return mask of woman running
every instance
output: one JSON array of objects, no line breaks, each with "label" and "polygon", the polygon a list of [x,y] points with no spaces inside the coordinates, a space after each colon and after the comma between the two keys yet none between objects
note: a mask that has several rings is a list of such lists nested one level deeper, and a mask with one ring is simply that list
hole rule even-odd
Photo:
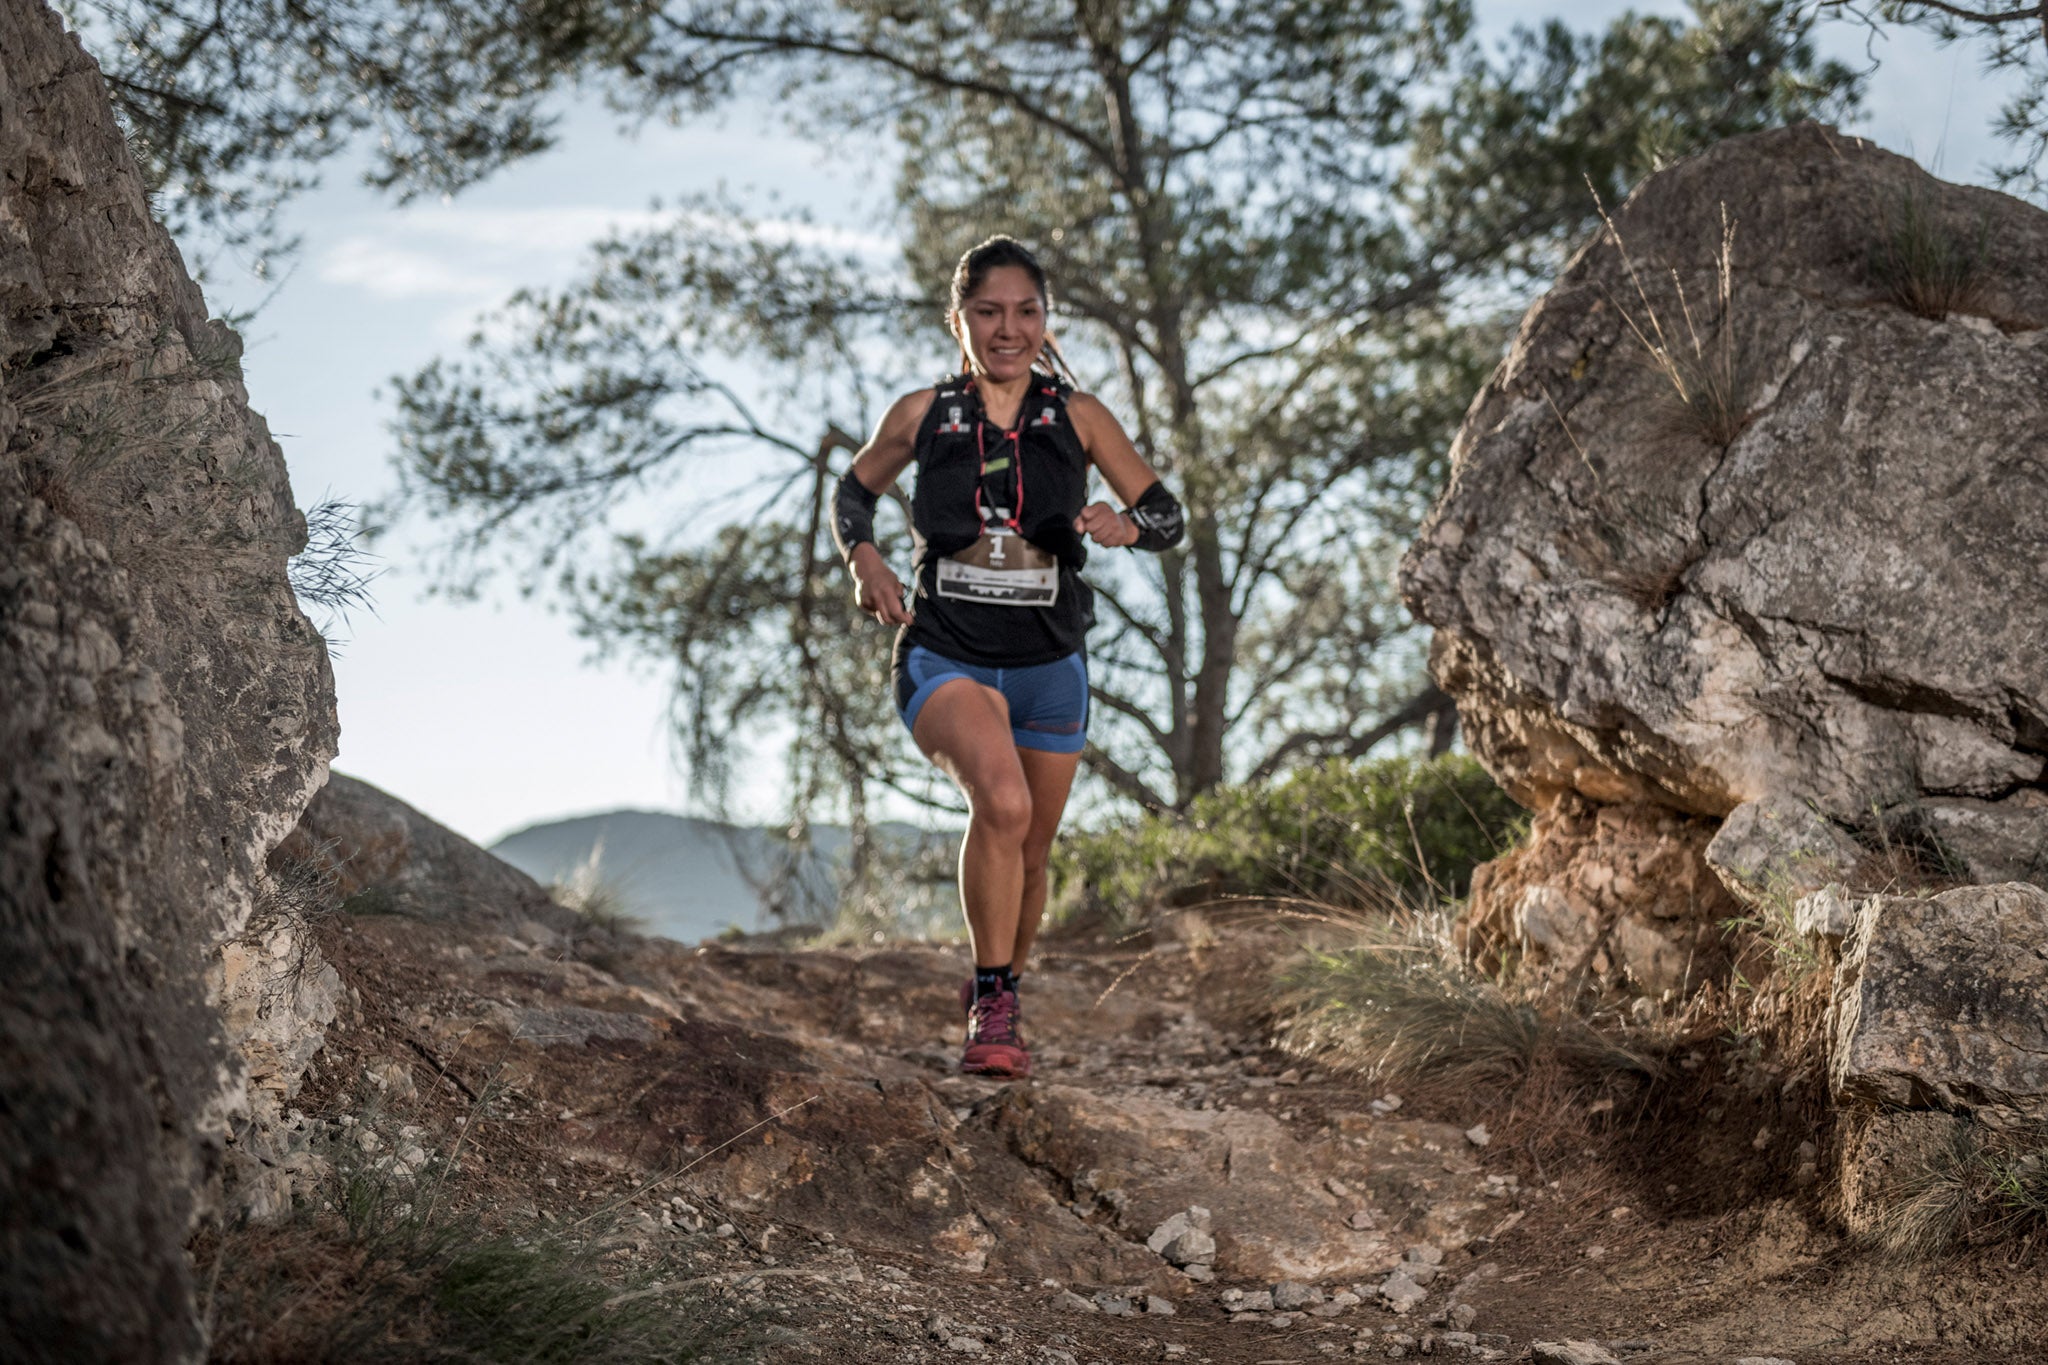
[{"label": "woman running", "polygon": [[[1083,637],[1093,618],[1091,591],[1079,576],[1089,539],[1100,546],[1166,550],[1182,536],[1182,511],[1102,403],[1055,376],[1064,368],[1047,330],[1046,274],[1023,245],[998,235],[965,253],[953,276],[947,322],[962,351],[962,373],[893,403],[837,488],[833,530],[862,611],[900,628],[892,668],[897,708],[917,745],[965,793],[971,813],[960,856],[959,888],[975,956],[975,977],[960,991],[967,1022],[963,1072],[1027,1076],[1031,1062],[1019,1030],[1018,984],[1045,907],[1049,853],[1085,743],[1090,700]],[[912,499],[912,597],[873,544],[873,515],[878,499],[913,462],[919,467]],[[1125,507],[1085,501],[1091,463]]]}]

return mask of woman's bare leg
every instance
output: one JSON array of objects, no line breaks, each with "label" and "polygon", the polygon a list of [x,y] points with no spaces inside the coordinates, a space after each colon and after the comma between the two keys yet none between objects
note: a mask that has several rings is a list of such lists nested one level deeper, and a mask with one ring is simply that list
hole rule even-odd
[{"label": "woman's bare leg", "polygon": [[1048,895],[1048,860],[1081,756],[1018,748],[1017,754],[1031,798],[1031,819],[1022,847],[1022,892],[1014,942],[1013,971],[1021,974],[1038,931]]},{"label": "woman's bare leg", "polygon": [[[973,944],[976,966],[1012,965],[1020,956],[1020,912],[1026,892],[1026,842],[1035,826],[1033,791],[1010,730],[1008,704],[999,692],[963,677],[938,686],[919,712],[913,735],[920,748],[961,787],[969,802],[969,823],[960,854],[959,891]],[[1043,878],[1041,869],[1039,904],[1043,904]]]}]

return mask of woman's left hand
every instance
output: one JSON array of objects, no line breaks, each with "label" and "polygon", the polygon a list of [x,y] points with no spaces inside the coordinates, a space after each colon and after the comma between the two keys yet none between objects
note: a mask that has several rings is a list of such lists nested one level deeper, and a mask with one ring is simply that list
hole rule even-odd
[{"label": "woman's left hand", "polygon": [[1087,506],[1075,520],[1074,527],[1076,532],[1087,536],[1103,547],[1112,548],[1127,547],[1135,543],[1139,535],[1138,528],[1125,516],[1109,503],[1098,501]]}]

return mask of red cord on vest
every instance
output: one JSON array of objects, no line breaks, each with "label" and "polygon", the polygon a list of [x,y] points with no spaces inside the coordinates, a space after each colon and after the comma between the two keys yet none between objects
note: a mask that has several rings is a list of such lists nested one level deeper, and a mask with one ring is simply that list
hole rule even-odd
[{"label": "red cord on vest", "polygon": [[[1024,498],[1024,484],[1022,472],[1021,423],[1022,413],[1020,409],[1020,424],[1017,430],[1003,433],[1013,444],[1012,462],[1015,493],[1012,514],[1006,521],[1011,532],[1021,535],[1021,515]],[[983,491],[987,470],[987,458],[985,443],[986,410],[984,406],[976,421],[977,451],[981,462],[975,489],[975,505],[979,522],[985,527],[989,517],[983,504]],[[980,400],[977,383],[975,389],[977,404]]]}]

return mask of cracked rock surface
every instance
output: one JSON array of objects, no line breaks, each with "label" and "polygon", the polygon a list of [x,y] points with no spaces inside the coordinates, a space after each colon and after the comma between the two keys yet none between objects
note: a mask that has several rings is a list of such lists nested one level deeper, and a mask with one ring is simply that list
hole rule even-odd
[{"label": "cracked rock surface", "polygon": [[263,863],[324,777],[337,732],[327,654],[289,589],[286,562],[306,541],[279,450],[247,403],[237,338],[208,308],[149,204],[98,71],[52,11],[31,0],[0,0],[0,927],[0,1166],[0,1357],[9,1360],[198,1360],[205,1347],[185,1245],[197,1221],[222,1202],[222,1177],[251,1167],[333,1013],[335,979],[278,905]]},{"label": "cracked rock surface", "polygon": [[[1606,236],[1587,245],[1525,320],[1511,353],[1474,404],[1454,444],[1451,486],[1402,566],[1405,599],[1435,629],[1432,672],[1457,701],[1473,747],[1519,799],[1541,811],[1569,793],[1597,804],[1645,803],[1712,818],[1777,792],[1853,827],[1887,811],[1935,839],[1969,881],[2039,880],[2048,867],[2048,520],[2048,276],[2048,214],[1999,193],[1938,182],[1905,159],[1812,124],[1730,141],[1651,177],[1613,216],[1624,250]],[[1885,219],[1912,202],[1946,233],[1984,242],[1975,297],[1939,321],[1894,303],[1872,265]],[[1719,429],[1703,407],[1696,365],[1688,404],[1636,334],[1685,333],[1674,277],[1737,399]],[[1733,232],[1729,317],[1716,305],[1724,210]]]},{"label": "cracked rock surface", "polygon": [[2003,1111],[2010,1119],[2048,1120],[2048,965],[2041,948],[2048,940],[2048,892],[2024,883],[1959,888],[1933,897],[1873,896],[1863,901],[1837,972],[1831,1018],[1830,1081],[1836,1095],[1873,1105]]}]

